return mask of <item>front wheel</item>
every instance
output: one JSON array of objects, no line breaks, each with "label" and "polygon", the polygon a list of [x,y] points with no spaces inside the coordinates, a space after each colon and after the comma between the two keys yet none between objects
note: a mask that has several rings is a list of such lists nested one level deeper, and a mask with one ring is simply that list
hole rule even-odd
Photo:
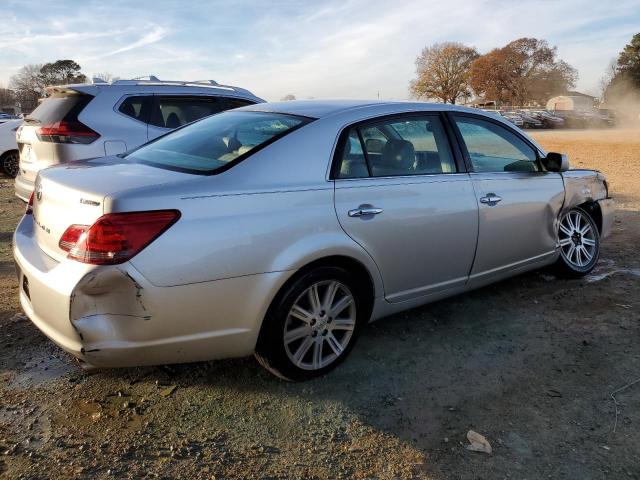
[{"label": "front wheel", "polygon": [[17,176],[19,168],[19,155],[18,151],[10,151],[1,156],[0,162],[0,166],[4,174],[13,179]]},{"label": "front wheel", "polygon": [[323,374],[336,367],[347,355],[353,346],[362,324],[366,322],[366,299],[362,290],[351,274],[342,268],[332,267],[320,267],[302,275],[291,284],[276,301],[265,320],[256,349],[256,357],[260,363],[273,373],[282,378],[295,381],[306,380]]},{"label": "front wheel", "polygon": [[561,249],[560,256],[556,263],[556,271],[562,276],[575,278],[583,276],[592,271],[596,264],[599,256],[600,240],[598,229],[593,220],[586,211],[580,208],[574,208],[563,215],[560,220],[558,232],[558,241]]}]

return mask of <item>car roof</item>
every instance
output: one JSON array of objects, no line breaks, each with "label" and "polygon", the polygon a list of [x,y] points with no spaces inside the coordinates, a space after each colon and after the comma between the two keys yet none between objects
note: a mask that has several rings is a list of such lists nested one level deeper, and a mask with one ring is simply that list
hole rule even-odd
[{"label": "car roof", "polygon": [[196,82],[183,82],[117,81],[113,83],[91,83],[59,85],[46,87],[47,92],[52,93],[64,93],[77,92],[95,95],[102,90],[106,91],[140,93],[186,94],[190,93],[195,94],[203,94],[250,99],[257,102],[264,102],[264,100],[243,88],[224,85],[213,85]]},{"label": "car roof", "polygon": [[477,109],[448,104],[423,102],[401,101],[359,100],[295,100],[293,101],[271,102],[242,107],[242,110],[279,113],[304,116],[317,119],[340,113],[356,110],[360,110],[364,114],[374,116],[378,113],[385,113],[391,107],[400,112],[405,111],[460,111],[477,113],[482,111]]}]

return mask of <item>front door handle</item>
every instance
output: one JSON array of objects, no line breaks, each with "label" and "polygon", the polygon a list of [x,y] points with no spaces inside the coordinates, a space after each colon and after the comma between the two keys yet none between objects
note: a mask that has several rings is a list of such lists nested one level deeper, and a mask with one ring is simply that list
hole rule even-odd
[{"label": "front door handle", "polygon": [[490,206],[494,206],[495,205],[503,199],[499,196],[493,193],[490,193],[485,196],[480,198],[480,202],[484,204],[486,204]]},{"label": "front door handle", "polygon": [[373,215],[377,215],[383,212],[383,209],[374,207],[369,207],[361,206],[360,208],[354,209],[348,211],[348,217],[359,217]]}]

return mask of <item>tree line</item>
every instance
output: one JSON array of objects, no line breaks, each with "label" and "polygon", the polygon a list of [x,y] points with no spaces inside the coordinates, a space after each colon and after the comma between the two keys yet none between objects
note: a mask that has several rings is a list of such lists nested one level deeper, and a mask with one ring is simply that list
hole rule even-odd
[{"label": "tree line", "polygon": [[475,48],[454,42],[438,43],[424,49],[416,60],[416,78],[410,82],[410,91],[413,97],[421,99],[437,99],[446,103],[454,103],[467,100],[474,95],[486,100],[515,105],[524,105],[531,102],[542,103],[555,94],[564,92],[574,87],[577,79],[577,71],[566,62],[557,58],[557,48],[551,46],[544,40],[532,38],[520,38],[481,56]]},{"label": "tree line", "polygon": [[[481,55],[475,48],[454,42],[437,43],[425,48],[416,59],[416,76],[409,84],[410,95],[418,99],[435,99],[447,103],[463,102],[475,96],[485,100],[512,105],[545,104],[550,97],[565,93],[574,87],[578,77],[576,69],[557,56],[557,48],[548,44],[545,40],[533,38],[521,38]],[[637,110],[640,103],[640,34],[636,34],[620,54],[603,83],[602,98],[614,108],[632,104]]]}]

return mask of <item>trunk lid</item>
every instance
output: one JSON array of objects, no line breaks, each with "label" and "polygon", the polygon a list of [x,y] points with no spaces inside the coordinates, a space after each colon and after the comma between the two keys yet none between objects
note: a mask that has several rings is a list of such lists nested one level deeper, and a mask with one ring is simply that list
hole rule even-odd
[{"label": "trunk lid", "polygon": [[33,216],[35,224],[35,235],[38,245],[46,254],[59,261],[66,257],[67,253],[58,246],[60,239],[70,225],[91,225],[104,214],[109,212],[105,211],[104,200],[107,195],[138,188],[193,179],[193,175],[161,169],[141,164],[134,164],[118,157],[107,157],[99,159],[77,162],[72,162],[41,171],[36,180],[33,202]]}]

